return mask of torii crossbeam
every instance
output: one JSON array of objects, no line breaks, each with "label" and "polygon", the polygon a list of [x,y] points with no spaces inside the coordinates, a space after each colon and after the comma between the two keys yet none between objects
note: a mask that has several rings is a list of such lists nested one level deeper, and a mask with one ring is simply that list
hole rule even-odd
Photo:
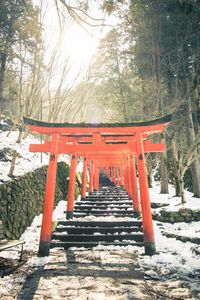
[{"label": "torii crossbeam", "polygon": [[[50,156],[47,176],[45,197],[44,201],[43,214],[40,242],[38,256],[45,256],[49,254],[51,238],[52,215],[53,211],[57,165],[57,161],[59,154],[71,154],[71,158],[70,179],[68,191],[67,208],[67,218],[73,218],[75,182],[76,174],[76,163],[77,157],[84,157],[82,180],[82,189],[81,194],[82,198],[86,197],[87,168],[89,165],[90,174],[89,191],[98,190],[99,171],[102,170],[118,185],[124,186],[133,202],[133,208],[136,214],[142,213],[143,233],[144,239],[145,253],[149,255],[155,254],[155,243],[147,178],[145,160],[145,152],[165,152],[165,145],[161,143],[153,144],[148,138],[151,134],[160,133],[164,130],[171,120],[171,114],[164,117],[146,122],[89,124],[90,123],[51,123],[43,122],[24,117],[24,123],[31,132],[48,135],[49,139],[42,144],[34,145],[30,145],[30,151],[35,152],[48,152]],[[135,159],[137,161],[138,177],[139,181],[140,199],[138,194]]]}]

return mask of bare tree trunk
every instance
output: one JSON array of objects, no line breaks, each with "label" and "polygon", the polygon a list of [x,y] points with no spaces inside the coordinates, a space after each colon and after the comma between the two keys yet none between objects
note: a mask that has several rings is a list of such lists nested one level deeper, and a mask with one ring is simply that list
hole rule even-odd
[{"label": "bare tree trunk", "polygon": [[[168,182],[168,172],[166,163],[167,157],[166,153],[162,153],[161,156],[160,166],[161,174],[161,194],[167,194],[169,193]],[[162,136],[161,143],[166,143],[165,139],[165,135],[163,133]]]},{"label": "bare tree trunk", "polygon": [[17,125],[15,121],[14,122],[12,126],[11,126],[6,136],[9,137],[10,133],[15,130]]},{"label": "bare tree trunk", "polygon": [[13,177],[13,173],[14,173],[15,166],[17,155],[17,151],[14,150],[13,153],[11,164],[8,176],[11,177]]},{"label": "bare tree trunk", "polygon": [[[158,117],[159,116],[161,116],[163,112],[163,103],[161,87],[161,73],[160,48],[158,43],[157,43],[153,45],[153,57],[154,61],[155,77],[156,90],[157,98],[156,109]],[[167,158],[165,153],[162,153],[161,156],[160,166],[161,174],[161,194],[165,194],[169,193],[168,186],[168,173],[166,164],[166,160]],[[166,142],[165,141],[165,136],[163,133],[161,140],[162,143]],[[159,29],[159,37],[160,35],[160,27]]]},{"label": "bare tree trunk", "polygon": [[179,178],[175,176],[175,196],[179,197],[181,193],[180,190],[180,182]]},{"label": "bare tree trunk", "polygon": [[161,155],[160,170],[161,168],[161,194],[167,194],[169,193],[168,184],[168,172],[167,167],[165,162],[166,160],[166,155],[167,154],[163,153]]},{"label": "bare tree trunk", "polygon": [[[194,143],[195,139],[195,133],[193,121],[192,116],[191,106],[190,91],[189,81],[187,79],[187,91],[188,99],[187,103],[185,103],[186,123],[186,129],[187,141],[188,147]],[[200,164],[199,159],[197,159],[193,161],[190,167],[192,176],[193,190],[194,195],[198,197],[200,197]]]},{"label": "bare tree trunk", "polygon": [[0,60],[0,101],[3,100],[3,88],[5,76],[6,67],[7,55],[6,53],[1,53]]},{"label": "bare tree trunk", "polygon": [[179,182],[180,186],[181,203],[183,204],[186,203],[185,195],[184,186],[184,182],[182,177]]},{"label": "bare tree trunk", "polygon": [[22,140],[26,139],[29,134],[30,130],[25,127],[22,139],[24,139]]},{"label": "bare tree trunk", "polygon": [[19,143],[21,143],[22,138],[23,134],[23,126],[21,125],[20,124],[18,137],[16,142]]},{"label": "bare tree trunk", "polygon": [[200,199],[200,164],[198,159],[197,159],[191,164],[191,168],[190,166],[192,176],[193,190],[194,196],[199,197]]},{"label": "bare tree trunk", "polygon": [[150,188],[154,187],[152,185],[152,174],[148,174],[148,187]]}]

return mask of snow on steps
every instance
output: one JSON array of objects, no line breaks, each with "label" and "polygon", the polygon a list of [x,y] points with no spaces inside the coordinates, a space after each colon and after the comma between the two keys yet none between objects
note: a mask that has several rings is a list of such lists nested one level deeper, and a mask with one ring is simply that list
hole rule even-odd
[{"label": "snow on steps", "polygon": [[[129,218],[134,216],[132,209],[132,201],[128,199],[127,195],[122,188],[108,187],[100,190],[101,192],[91,194],[84,200],[76,202],[74,213],[74,217],[78,219],[64,221],[60,221],[55,231],[52,236],[51,248],[60,247],[67,249],[71,247],[77,247],[92,248],[99,245],[108,246],[112,245],[117,246],[143,246],[143,236],[141,228],[142,224],[140,219]],[[98,216],[114,216],[113,220],[106,221],[98,220]],[[116,217],[129,217],[128,220],[116,221]],[[93,220],[83,219],[88,216],[93,217]],[[78,217],[84,217],[80,222]],[[126,201],[126,205],[124,207],[124,201]]]}]

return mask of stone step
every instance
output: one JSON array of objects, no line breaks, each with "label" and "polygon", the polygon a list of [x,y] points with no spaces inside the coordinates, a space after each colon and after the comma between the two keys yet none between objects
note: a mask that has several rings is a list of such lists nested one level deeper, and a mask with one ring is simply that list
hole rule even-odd
[{"label": "stone step", "polygon": [[57,226],[56,231],[57,232],[66,232],[69,234],[77,234],[81,232],[81,233],[86,234],[92,234],[95,232],[104,233],[104,234],[108,233],[112,233],[119,232],[117,233],[126,232],[131,233],[136,232],[140,232],[142,231],[141,227],[134,226],[130,227],[86,227],[78,226],[74,227],[60,226],[62,227]]},{"label": "stone step", "polygon": [[89,203],[93,203],[97,202],[101,203],[105,202],[107,204],[112,203],[116,204],[114,203],[120,204],[125,202],[128,203],[132,203],[132,200],[128,198],[126,199],[120,199],[122,198],[118,199],[117,198],[115,199],[111,199],[107,198],[103,199],[95,198],[97,199],[92,198],[94,199],[85,198],[87,199],[78,200],[80,201],[75,201],[75,203],[80,203],[78,202],[85,203],[83,202]]},{"label": "stone step", "polygon": [[138,216],[136,213],[132,212],[128,213],[130,212],[125,213],[127,212],[121,213],[114,213],[114,211],[110,212],[104,213],[101,212],[93,213],[77,212],[74,212],[73,214],[74,218],[83,218],[87,216],[101,217],[112,216],[116,218],[122,218],[126,217],[130,218],[134,218]]},{"label": "stone step", "polygon": [[59,242],[53,241],[52,240],[50,248],[54,248],[61,247],[65,249],[68,249],[72,247],[83,248],[81,247],[90,249],[99,245],[106,246],[119,246],[123,247],[128,246],[136,246],[143,247],[144,245],[143,243],[139,242],[129,241],[131,242],[69,242],[63,242],[57,241]]},{"label": "stone step", "polygon": [[58,222],[58,226],[73,226],[92,227],[131,227],[141,227],[142,225],[142,221],[140,220],[120,221],[113,221],[115,220],[109,221],[96,221],[98,220],[90,221],[86,220],[82,221],[74,220],[62,220]]},{"label": "stone step", "polygon": [[[141,219],[134,213],[132,205],[132,200],[130,200],[126,192],[122,189],[114,187],[107,188],[103,188],[98,192],[94,192],[80,201],[76,201],[73,214],[74,219],[59,221],[58,226],[52,236],[51,248],[60,247],[67,249],[71,247],[75,247],[79,248],[82,247],[91,249],[92,248],[99,245],[108,246],[144,246],[143,241],[142,224]],[[109,216],[120,217],[128,217],[128,220],[118,221],[115,218],[108,221],[96,220],[83,220],[86,216],[103,217]],[[80,222],[78,218],[83,218]]]},{"label": "stone step", "polygon": [[121,203],[127,201],[131,201],[131,199],[127,198],[118,198],[120,199],[116,198],[86,198],[79,201],[96,202],[94,201],[100,202],[102,202],[100,201],[105,202],[103,201],[111,203],[112,202],[116,202]]},{"label": "stone step", "polygon": [[102,200],[98,201],[94,200],[95,201],[88,201],[80,200],[82,201],[77,201],[76,200],[75,205],[95,205],[93,204],[98,205],[130,205],[130,206],[132,205],[132,201],[131,200],[122,202],[116,201],[111,201],[113,202],[107,201],[100,201]]},{"label": "stone step", "polygon": [[127,192],[115,191],[117,192],[109,191],[106,192],[104,191],[101,192],[100,190],[99,192],[95,192],[89,193],[89,195],[94,196],[99,195],[104,196],[108,195],[112,195],[116,196],[114,195],[119,195],[123,196],[128,195]]},{"label": "stone step", "polygon": [[[122,215],[127,214],[125,215],[130,214],[130,215],[133,214],[133,208],[132,210],[128,210],[124,209],[116,210],[113,209],[113,210],[109,208],[110,209],[100,210],[102,209],[96,210],[98,209],[88,210],[84,210],[85,215],[86,214],[98,215],[99,214],[120,214]],[[77,213],[82,213],[83,211],[82,209],[76,209],[75,211],[74,209],[74,214]]]},{"label": "stone step", "polygon": [[58,240],[64,242],[64,241],[77,242],[101,242],[113,242],[117,240],[118,241],[130,241],[128,240],[139,242],[143,242],[143,234],[139,233],[133,234],[109,234],[111,235],[105,234],[106,235],[100,234],[72,234],[58,233],[54,233],[52,236],[52,240]]},{"label": "stone step", "polygon": [[[78,206],[82,207],[83,206],[90,206],[94,207],[94,205],[101,206],[107,206],[113,207],[117,206],[121,208],[126,207],[132,207],[132,200],[126,200],[121,202],[119,201],[113,201],[107,200],[109,201],[101,200],[82,200],[80,201],[76,201],[75,203],[75,207]],[[154,209],[164,207],[169,205],[170,204],[162,203],[156,203],[152,202],[150,207]]]},{"label": "stone step", "polygon": [[86,198],[90,198],[91,199],[96,198],[94,199],[98,198],[102,199],[107,198],[111,198],[111,199],[115,198],[119,198],[119,199],[123,198],[121,199],[126,198],[128,198],[128,195],[118,195],[120,194],[116,195],[107,194],[109,195],[102,194],[104,195],[90,195],[86,196]]},{"label": "stone step", "polygon": [[133,206],[131,205],[123,206],[125,205],[114,205],[116,206],[110,205],[111,206],[107,205],[108,206],[104,205],[96,205],[92,204],[94,205],[75,205],[74,209],[77,211],[78,210],[86,210],[90,211],[97,210],[105,210],[109,208],[110,210],[114,210],[114,209],[118,210],[120,209],[129,210],[133,211]]}]

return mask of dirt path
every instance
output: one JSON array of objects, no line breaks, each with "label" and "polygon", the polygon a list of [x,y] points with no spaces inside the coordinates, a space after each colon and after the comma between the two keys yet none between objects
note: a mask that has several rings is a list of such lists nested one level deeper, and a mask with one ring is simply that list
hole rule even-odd
[{"label": "dirt path", "polygon": [[[55,250],[48,259],[49,261],[43,266],[30,269],[24,269],[22,274],[18,273],[15,286],[10,291],[9,295],[5,295],[0,299],[7,300],[13,299],[22,300],[35,300],[52,299],[57,300],[61,299],[80,300],[125,300],[134,299],[138,300],[171,299],[198,299],[191,296],[189,289],[183,287],[181,281],[175,278],[171,280],[152,280],[152,278],[147,280],[143,273],[140,269],[137,250],[134,252],[118,250],[91,251],[93,250],[83,251],[79,250],[73,251]],[[26,280],[21,279],[29,273]]]}]

